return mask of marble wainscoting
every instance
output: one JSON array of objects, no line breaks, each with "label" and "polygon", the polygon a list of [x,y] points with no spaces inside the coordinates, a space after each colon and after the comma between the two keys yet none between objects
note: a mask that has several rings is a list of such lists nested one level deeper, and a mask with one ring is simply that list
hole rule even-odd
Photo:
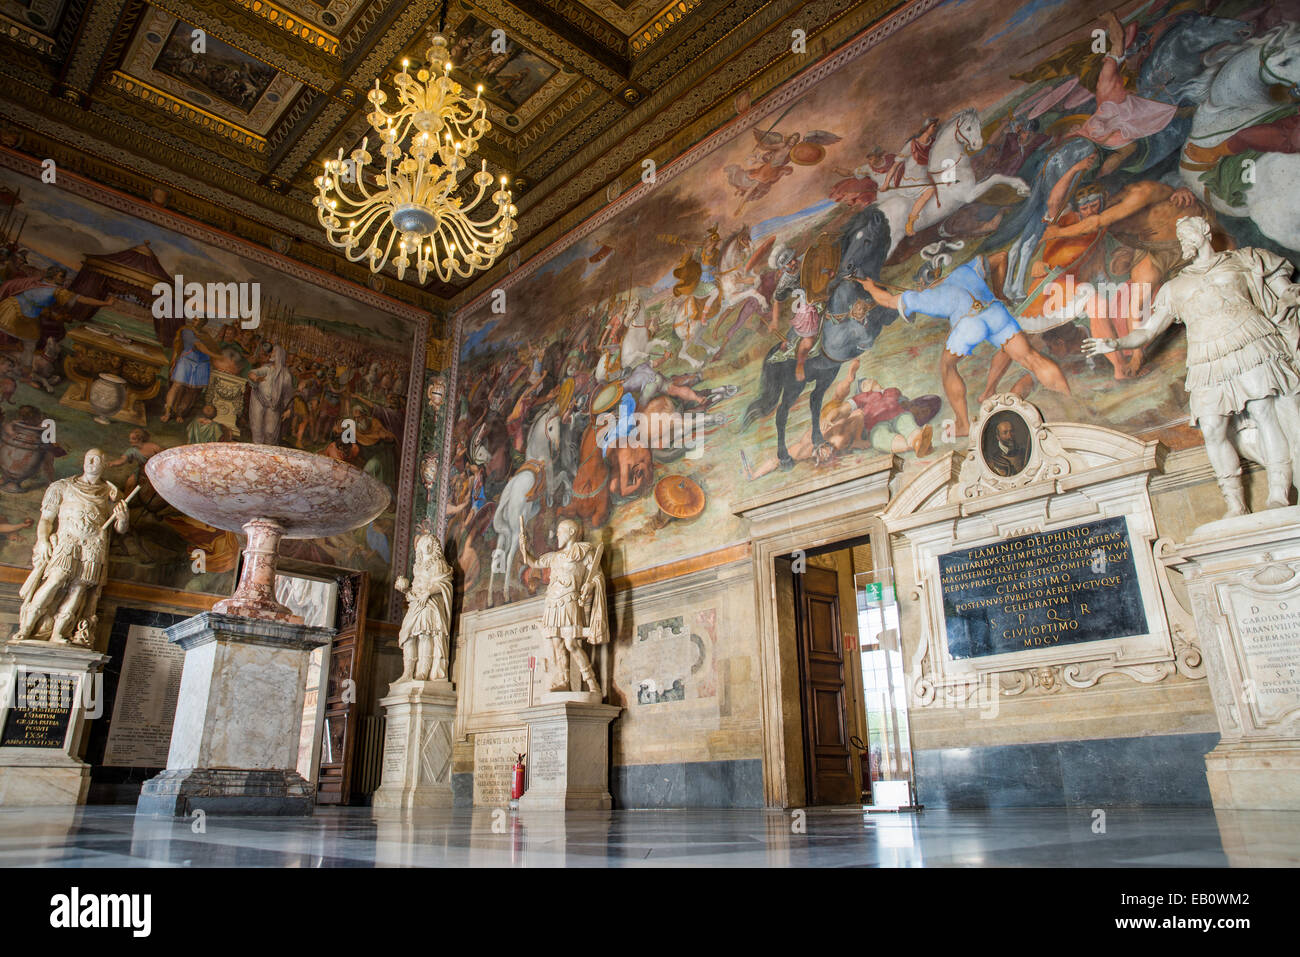
[{"label": "marble wainscoting", "polygon": [[[615,809],[690,808],[763,808],[762,764],[760,759],[750,759],[614,766],[611,770],[610,791]],[[452,777],[453,807],[464,808],[473,807],[474,781],[473,773],[455,773]]]},{"label": "marble wainscoting", "polygon": [[918,798],[927,808],[968,809],[999,808],[1140,806],[1211,807],[1211,799],[1205,773],[1205,755],[1219,742],[1217,732],[1094,739],[916,751],[914,758]]},{"label": "marble wainscoting", "polygon": [[762,763],[760,759],[617,766],[613,767],[611,787],[615,807],[623,809],[675,808],[761,808],[763,804]]}]

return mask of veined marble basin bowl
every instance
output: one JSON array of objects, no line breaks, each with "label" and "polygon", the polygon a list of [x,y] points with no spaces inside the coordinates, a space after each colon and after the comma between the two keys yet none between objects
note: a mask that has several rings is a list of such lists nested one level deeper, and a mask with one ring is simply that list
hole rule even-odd
[{"label": "veined marble basin bowl", "polygon": [[150,457],[145,470],[155,489],[173,506],[215,528],[239,532],[247,522],[257,519],[274,521],[282,527],[284,538],[314,538],[340,534],[369,523],[385,511],[391,498],[388,489],[373,477],[335,459],[294,449],[243,443],[208,443],[173,447]]},{"label": "veined marble basin bowl", "polygon": [[373,521],[389,506],[390,492],[379,481],[349,465],[327,457],[294,449],[243,443],[205,443],[168,448],[149,459],[145,469],[152,485],[169,504],[212,527],[228,531],[243,531],[248,537],[239,584],[231,598],[216,604],[215,612],[297,623],[301,622],[273,597],[279,538],[316,538],[344,533]]}]

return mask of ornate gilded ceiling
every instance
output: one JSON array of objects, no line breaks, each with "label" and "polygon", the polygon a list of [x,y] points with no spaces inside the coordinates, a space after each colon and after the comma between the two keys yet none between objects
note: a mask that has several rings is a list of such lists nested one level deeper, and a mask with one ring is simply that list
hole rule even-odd
[{"label": "ornate gilded ceiling", "polygon": [[[439,24],[439,3],[363,0],[0,0],[0,131],[4,145],[60,165],[357,281],[370,279],[364,267],[348,263],[324,243],[310,202],[322,159],[355,147],[368,132],[365,95],[378,76],[387,89],[403,57],[422,62],[429,32]],[[663,161],[735,113],[734,101],[756,98],[898,5],[901,0],[451,0],[446,14],[459,80],[484,84],[493,126],[481,150],[491,169],[514,178],[521,225],[512,250],[528,256],[618,191],[621,176],[644,156]],[[469,294],[473,285],[419,287],[387,275],[370,285],[434,311]],[[808,35],[807,54],[791,52],[791,32],[798,27]]]}]

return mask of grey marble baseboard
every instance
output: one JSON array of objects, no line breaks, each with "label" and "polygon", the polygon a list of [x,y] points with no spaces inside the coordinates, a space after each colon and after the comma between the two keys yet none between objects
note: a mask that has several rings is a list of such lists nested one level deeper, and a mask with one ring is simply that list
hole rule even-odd
[{"label": "grey marble baseboard", "polygon": [[[763,806],[761,760],[695,762],[671,764],[615,766],[612,770],[610,789],[616,809],[670,808],[759,808]],[[453,807],[473,807],[473,773],[452,774]]]},{"label": "grey marble baseboard", "polygon": [[615,808],[757,808],[763,805],[762,763],[759,759],[666,764],[614,766],[611,777],[611,791]]},{"label": "grey marble baseboard", "polygon": [[453,807],[473,807],[473,772],[470,773],[452,773],[451,778],[451,785],[453,797]]},{"label": "grey marble baseboard", "polygon": [[918,800],[927,807],[958,809],[1017,807],[1074,807],[1147,806],[1211,807],[1211,801],[1205,774],[1204,755],[1218,743],[1218,733],[1162,735],[919,751],[914,756]]}]

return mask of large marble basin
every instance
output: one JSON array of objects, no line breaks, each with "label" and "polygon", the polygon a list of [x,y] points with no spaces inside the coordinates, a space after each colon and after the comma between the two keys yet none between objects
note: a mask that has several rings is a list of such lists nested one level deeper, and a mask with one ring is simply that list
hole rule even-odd
[{"label": "large marble basin", "polygon": [[229,531],[243,531],[248,537],[239,583],[234,595],[213,607],[217,612],[282,621],[300,621],[273,597],[279,538],[316,538],[344,533],[373,521],[389,506],[390,491],[374,478],[338,460],[293,449],[242,443],[209,443],[172,447],[151,457],[145,469],[155,489],[171,506],[213,527]]}]

